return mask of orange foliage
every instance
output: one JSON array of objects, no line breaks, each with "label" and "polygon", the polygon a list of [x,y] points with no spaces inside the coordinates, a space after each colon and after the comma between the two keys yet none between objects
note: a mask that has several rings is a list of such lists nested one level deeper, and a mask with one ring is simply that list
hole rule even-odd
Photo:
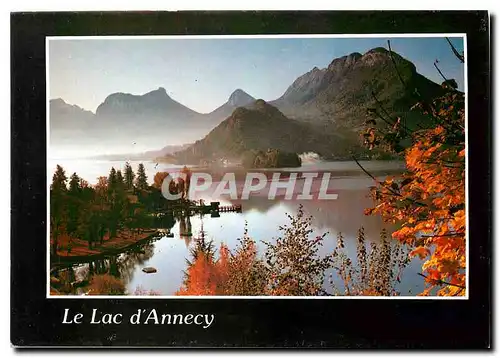
[{"label": "orange foliage", "polygon": [[187,270],[188,278],[186,285],[176,292],[176,295],[201,296],[212,295],[216,295],[218,292],[217,288],[220,283],[220,273],[219,271],[220,265],[208,257],[202,252],[200,252],[192,264]]},{"label": "orange foliage", "polygon": [[94,187],[96,192],[99,196],[104,196],[107,190],[108,186],[108,178],[104,176],[101,176],[97,178],[98,180]]},{"label": "orange foliage", "polygon": [[168,172],[157,172],[154,177],[154,181],[153,186],[158,189],[161,189],[163,181],[169,174]]},{"label": "orange foliage", "polygon": [[413,134],[413,145],[406,150],[405,155],[407,170],[399,181],[389,178],[373,189],[372,194],[378,205],[366,211],[367,214],[380,213],[386,221],[403,223],[402,228],[393,233],[393,237],[414,247],[409,256],[418,256],[425,261],[422,267],[427,286],[421,295],[429,295],[437,288],[437,295],[464,295],[466,279],[466,237],[465,184],[465,143],[464,110],[453,107],[460,102],[455,95],[444,99],[432,108],[436,111],[435,116],[443,121],[431,129],[421,130]]},{"label": "orange foliage", "polygon": [[183,287],[176,292],[176,295],[191,295],[195,296],[216,295],[259,295],[263,289],[264,283],[257,280],[255,276],[256,264],[256,250],[254,242],[247,239],[244,244],[234,254],[222,243],[219,250],[219,258],[216,260],[200,251],[192,263],[187,270],[187,279]]}]

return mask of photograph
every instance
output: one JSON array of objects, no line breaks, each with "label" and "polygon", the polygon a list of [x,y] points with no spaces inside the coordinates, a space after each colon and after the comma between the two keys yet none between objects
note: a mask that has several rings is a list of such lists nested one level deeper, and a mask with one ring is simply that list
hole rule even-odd
[{"label": "photograph", "polygon": [[46,101],[46,208],[46,298],[132,298],[171,299],[196,298],[325,299],[446,299],[465,300],[469,299],[468,90],[467,33],[427,33],[203,35],[131,35],[49,36],[45,37]]}]

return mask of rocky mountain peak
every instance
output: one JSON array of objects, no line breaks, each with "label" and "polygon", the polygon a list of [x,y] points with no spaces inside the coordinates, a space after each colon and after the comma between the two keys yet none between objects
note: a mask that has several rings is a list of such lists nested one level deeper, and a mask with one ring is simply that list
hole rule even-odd
[{"label": "rocky mountain peak", "polygon": [[297,78],[288,88],[284,94],[281,98],[287,101],[292,102],[305,102],[310,98],[318,91],[320,87],[325,74],[327,69],[319,69],[318,67],[314,67],[312,70]]},{"label": "rocky mountain peak", "polygon": [[241,89],[236,89],[230,96],[227,103],[235,107],[245,106],[254,101],[255,101],[255,98],[254,98]]},{"label": "rocky mountain peak", "polygon": [[414,64],[407,60],[397,53],[393,51],[391,52],[386,49],[382,47],[378,47],[372,49],[368,51],[362,56],[361,61],[363,65],[372,67],[381,65],[385,65],[389,64],[393,66],[392,62],[393,58],[397,64],[402,66],[409,67],[413,73],[416,73],[416,68]]},{"label": "rocky mountain peak", "polygon": [[55,105],[59,106],[66,105],[68,104],[61,98],[57,98],[55,99],[51,99],[50,102],[51,105]]},{"label": "rocky mountain peak", "polygon": [[145,94],[144,96],[149,96],[168,97],[167,93],[164,87],[159,87],[158,89],[151,91]]},{"label": "rocky mountain peak", "polygon": [[342,73],[349,69],[353,67],[353,66],[362,56],[359,52],[355,52],[348,55],[337,58],[332,61],[328,67],[328,71],[333,72]]}]

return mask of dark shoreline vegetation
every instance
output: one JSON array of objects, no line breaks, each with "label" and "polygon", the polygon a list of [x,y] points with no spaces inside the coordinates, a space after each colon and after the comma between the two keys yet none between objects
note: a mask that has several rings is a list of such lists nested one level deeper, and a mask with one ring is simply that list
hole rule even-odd
[{"label": "dark shoreline vegetation", "polygon": [[74,172],[69,181],[63,168],[58,165],[53,177],[50,194],[51,228],[51,255],[54,259],[65,257],[98,255],[125,248],[146,239],[155,233],[157,228],[173,225],[175,213],[187,209],[191,203],[187,198],[191,172],[186,167],[183,176],[170,183],[170,193],[181,194],[178,200],[165,200],[160,190],[163,179],[160,172],[155,178],[155,185],[148,185],[144,165],[140,164],[136,176],[129,163],[126,163],[123,176],[121,170],[111,169],[108,177],[100,176],[95,186],[91,186]]}]

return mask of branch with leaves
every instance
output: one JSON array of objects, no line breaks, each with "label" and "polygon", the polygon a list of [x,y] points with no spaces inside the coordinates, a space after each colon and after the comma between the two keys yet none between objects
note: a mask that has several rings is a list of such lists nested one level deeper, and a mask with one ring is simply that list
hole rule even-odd
[{"label": "branch with leaves", "polygon": [[[419,102],[411,108],[417,109],[430,120],[431,126],[403,133],[401,125],[395,126],[381,137],[376,137],[373,122],[366,121],[371,126],[364,135],[371,149],[383,143],[394,150],[403,152],[406,164],[406,171],[397,180],[389,177],[382,181],[374,177],[353,157],[359,167],[376,182],[376,186],[371,189],[371,195],[377,206],[365,211],[366,214],[380,214],[385,221],[401,224],[401,228],[395,231],[392,236],[401,242],[414,247],[409,256],[417,256],[424,260],[422,268],[427,285],[422,295],[429,295],[438,286],[437,295],[465,295],[466,250],[465,237],[466,226],[465,199],[465,105],[463,93],[456,90],[456,82],[447,78],[435,61],[434,66],[445,81],[442,87],[442,94],[431,101],[424,101],[418,89],[412,90]],[[408,86],[400,73],[389,40],[388,46],[392,64],[403,86]],[[391,123],[391,117],[387,118],[387,111],[383,111],[385,117],[378,111],[371,112],[387,124]],[[409,137],[412,142],[405,148],[397,147],[402,137]],[[451,42],[447,39],[455,55],[463,64],[463,59]]]}]

